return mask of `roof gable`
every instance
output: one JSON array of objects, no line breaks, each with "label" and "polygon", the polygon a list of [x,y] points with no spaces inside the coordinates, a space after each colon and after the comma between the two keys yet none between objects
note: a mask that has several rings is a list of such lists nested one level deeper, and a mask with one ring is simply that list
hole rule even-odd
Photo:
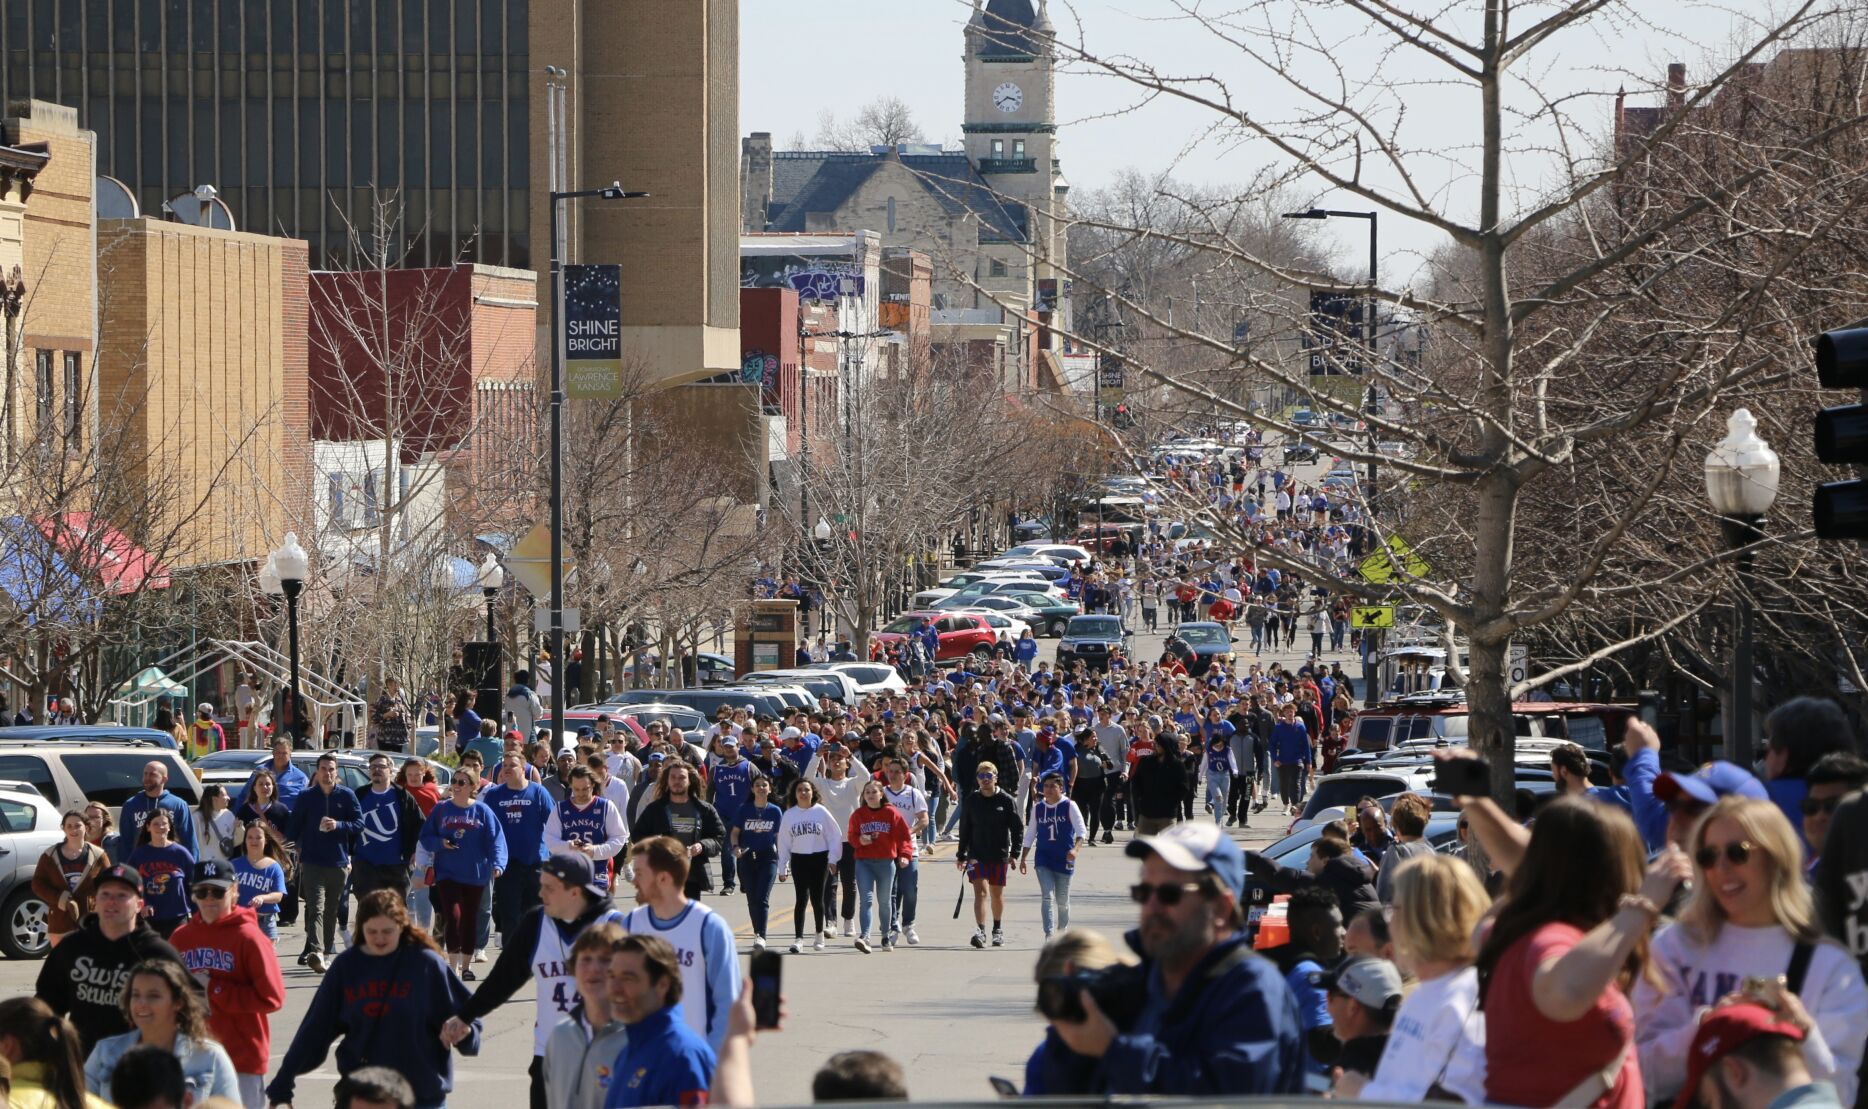
[{"label": "roof gable", "polygon": [[1022,205],[1006,204],[997,197],[963,152],[951,151],[938,154],[907,154],[896,156],[863,153],[787,151],[774,153],[772,202],[768,214],[768,230],[780,232],[804,231],[808,212],[836,212],[887,163],[898,161],[921,187],[951,215],[970,212],[981,220],[981,237],[986,240],[1025,241],[1027,216]]}]

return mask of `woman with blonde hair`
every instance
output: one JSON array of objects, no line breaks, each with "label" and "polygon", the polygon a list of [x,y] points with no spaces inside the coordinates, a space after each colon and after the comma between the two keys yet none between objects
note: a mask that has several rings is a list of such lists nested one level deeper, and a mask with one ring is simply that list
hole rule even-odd
[{"label": "woman with blonde hair", "polygon": [[1687,847],[1694,863],[1693,892],[1675,922],[1655,935],[1651,953],[1652,976],[1637,985],[1633,998],[1642,1073],[1653,1097],[1671,1100],[1685,1081],[1688,1052],[1703,1012],[1752,978],[1767,979],[1774,1009],[1805,1030],[1802,1053],[1814,1079],[1833,1082],[1844,1105],[1855,1099],[1864,1040],[1868,1035],[1868,996],[1859,965],[1842,946],[1823,938],[1801,870],[1803,851],[1798,834],[1774,802],[1728,795],[1706,811],[1692,831]]},{"label": "woman with blonde hair", "polygon": [[1470,865],[1448,855],[1431,853],[1406,860],[1394,873],[1389,924],[1398,965],[1419,981],[1397,1010],[1384,1052],[1372,1078],[1358,1096],[1369,1101],[1415,1102],[1427,1099],[1433,1090],[1476,1104],[1484,1101],[1484,1020],[1478,1013],[1478,984],[1473,936],[1491,901]]}]

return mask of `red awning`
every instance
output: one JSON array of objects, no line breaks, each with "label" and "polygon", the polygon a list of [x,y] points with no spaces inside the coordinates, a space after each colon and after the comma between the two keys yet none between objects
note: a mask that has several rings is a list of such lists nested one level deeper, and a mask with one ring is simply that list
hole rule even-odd
[{"label": "red awning", "polygon": [[167,588],[171,583],[168,570],[158,564],[150,554],[116,529],[86,512],[70,512],[57,517],[39,519],[35,522],[73,569],[81,574],[94,575],[111,594],[129,594],[145,588]]}]

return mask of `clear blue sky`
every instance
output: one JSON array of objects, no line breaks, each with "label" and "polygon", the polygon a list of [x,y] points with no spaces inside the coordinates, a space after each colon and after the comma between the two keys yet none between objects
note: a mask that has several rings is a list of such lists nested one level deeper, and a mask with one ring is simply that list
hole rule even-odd
[{"label": "clear blue sky", "polygon": [[[971,8],[968,0],[859,0],[811,5],[743,0],[741,10],[741,132],[770,131],[781,148],[796,132],[812,137],[825,108],[845,117],[873,98],[889,94],[907,101],[930,139],[958,143],[963,104],[962,28]],[[1653,104],[1668,61],[1687,61],[1696,77],[1710,72],[1708,60],[1749,39],[1748,26],[1789,0],[1731,0],[1730,5],[1684,0],[1623,0],[1590,27],[1558,36],[1539,56],[1538,81],[1548,93],[1578,96],[1565,105],[1576,131],[1567,141],[1585,144],[1608,132],[1614,91],[1625,84],[1632,104]],[[1214,136],[1206,111],[1162,100],[1137,107],[1137,88],[1106,76],[1067,71],[1058,78],[1060,149],[1065,174],[1077,190],[1101,187],[1124,167],[1164,170],[1192,183],[1246,182],[1261,171],[1289,166],[1266,142]],[[1333,81],[1337,64],[1352,81],[1378,60],[1384,80],[1402,86],[1394,92],[1362,94],[1361,103],[1394,121],[1425,189],[1454,215],[1469,218],[1470,148],[1477,135],[1476,96],[1438,83],[1446,71],[1411,50],[1383,55],[1359,23],[1339,14],[1313,31],[1330,49],[1305,63],[1307,74]],[[1059,35],[1102,55],[1126,54],[1181,76],[1217,75],[1237,102],[1280,117],[1303,109],[1299,97],[1238,50],[1187,19],[1186,11],[1226,12],[1255,6],[1226,0],[1051,0]],[[1431,227],[1385,216],[1382,222],[1383,276],[1402,283],[1441,238]],[[1526,203],[1554,180],[1556,128],[1532,120],[1519,125],[1527,147],[1510,162]],[[1339,220],[1324,229],[1338,241],[1344,270],[1359,270],[1366,253],[1364,223]],[[1306,0],[1266,0],[1255,19],[1328,19]],[[1333,207],[1367,208],[1360,199],[1305,185],[1299,199]],[[1553,4],[1520,4],[1520,28]],[[1482,0],[1455,0],[1454,11],[1476,20]],[[1535,108],[1536,99],[1524,93],[1516,103]],[[1374,178],[1393,188],[1398,176]]]}]

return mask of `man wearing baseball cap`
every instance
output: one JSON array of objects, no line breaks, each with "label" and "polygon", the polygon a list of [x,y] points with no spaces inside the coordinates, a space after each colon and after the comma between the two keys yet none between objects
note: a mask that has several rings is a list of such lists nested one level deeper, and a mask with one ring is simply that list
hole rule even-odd
[{"label": "man wearing baseball cap", "polygon": [[1370,956],[1359,956],[1348,959],[1322,978],[1327,1007],[1331,1017],[1330,1032],[1341,1045],[1334,1058],[1335,1081],[1330,1091],[1335,1098],[1355,1098],[1373,1076],[1387,1045],[1390,1029],[1403,997],[1403,981],[1397,968],[1387,960]]},{"label": "man wearing baseball cap", "polygon": [[1187,822],[1130,841],[1126,854],[1142,859],[1140,882],[1129,891],[1140,912],[1140,927],[1126,938],[1141,955],[1148,991],[1139,1014],[1129,1029],[1117,1028],[1086,990],[1079,994],[1087,1016],[1081,1021],[1052,1021],[1052,1026],[1075,1053],[1098,1060],[1097,1083],[1111,1093],[1210,1096],[1297,1094],[1304,1089],[1304,1044],[1296,1002],[1274,966],[1252,952],[1244,934],[1245,859],[1240,847],[1218,825]]},{"label": "man wearing baseball cap", "polygon": [[1829,1083],[1814,1081],[1802,1055],[1805,1028],[1759,1003],[1744,1001],[1710,1009],[1702,1018],[1688,1054],[1688,1072],[1674,1109],[1692,1109],[1695,1103],[1707,1109],[1839,1109],[1838,1093]]},{"label": "man wearing baseball cap", "polygon": [[131,1030],[120,1000],[134,966],[147,959],[167,959],[184,964],[176,949],[159,935],[141,915],[144,906],[142,876],[133,868],[117,864],[101,871],[95,881],[95,911],[49,953],[37,979],[36,994],[56,1012],[71,1019],[78,1031],[86,1057],[99,1040]]},{"label": "man wearing baseball cap", "polygon": [[208,1026],[226,1050],[236,1072],[243,1104],[250,1109],[265,1109],[264,1083],[270,1052],[269,1015],[283,1008],[286,996],[273,942],[260,929],[254,909],[240,906],[233,866],[224,860],[208,859],[194,865],[190,893],[196,912],[172,934],[171,941],[192,974],[205,987],[208,1004]]},{"label": "man wearing baseball cap", "polygon": [[1703,813],[1724,796],[1738,796],[1756,799],[1769,799],[1762,783],[1748,771],[1730,762],[1714,760],[1690,775],[1674,771],[1661,772],[1653,781],[1652,794],[1667,809],[1666,842],[1684,848],[1688,845],[1693,827]]}]

